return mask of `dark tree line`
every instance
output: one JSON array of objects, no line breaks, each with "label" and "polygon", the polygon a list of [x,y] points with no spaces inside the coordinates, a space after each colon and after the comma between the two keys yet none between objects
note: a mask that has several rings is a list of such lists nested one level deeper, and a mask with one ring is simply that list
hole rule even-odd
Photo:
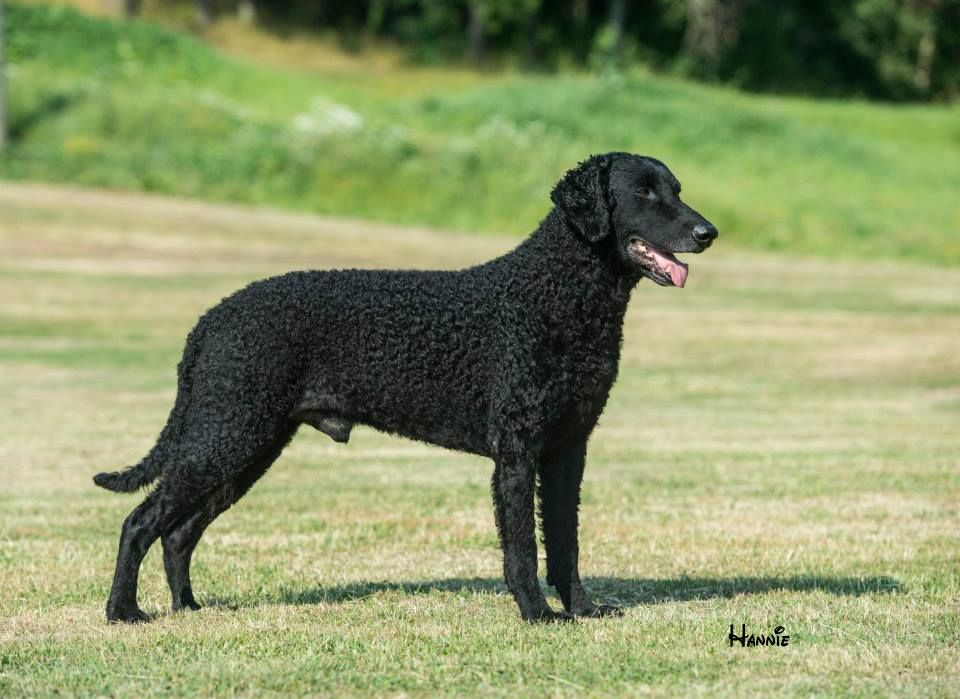
[{"label": "dark tree line", "polygon": [[[412,59],[424,62],[469,61],[480,66],[510,63],[537,70],[551,70],[566,66],[585,66],[596,69],[616,68],[634,61],[712,81],[732,83],[751,90],[813,93],[823,95],[856,95],[895,100],[953,99],[960,93],[960,0],[635,0],[270,0],[192,0],[200,24],[210,23],[217,13],[238,13],[280,32],[298,28],[335,34],[346,48],[358,49],[371,40],[393,40],[407,50]],[[125,0],[127,11],[136,14],[141,0]]]},{"label": "dark tree line", "polygon": [[5,58],[5,36],[3,6],[3,0],[0,0],[0,148],[6,147],[7,138],[6,111]]}]

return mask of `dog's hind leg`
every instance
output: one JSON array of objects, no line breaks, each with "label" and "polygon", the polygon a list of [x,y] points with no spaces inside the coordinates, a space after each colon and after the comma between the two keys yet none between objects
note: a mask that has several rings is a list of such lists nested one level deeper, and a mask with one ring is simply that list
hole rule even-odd
[{"label": "dog's hind leg", "polygon": [[[210,432],[208,420],[198,419],[193,424],[195,430],[186,432],[177,453],[177,463],[165,466],[158,488],[128,516],[123,526],[114,580],[107,606],[107,621],[143,622],[150,619],[137,606],[136,598],[139,567],[148,549],[157,538],[168,536],[178,527],[203,510],[205,502],[214,492],[238,478],[242,486],[245,470],[267,454],[273,454],[266,465],[276,457],[295,432],[296,426],[288,424],[271,428],[261,423],[242,421],[234,423],[220,423],[219,429]],[[219,512],[214,506],[209,512]]]},{"label": "dog's hind leg", "polygon": [[268,469],[280,454],[296,430],[295,425],[279,436],[270,446],[254,457],[246,468],[239,474],[213,490],[193,513],[184,518],[162,537],[164,567],[172,596],[172,607],[174,611],[186,608],[195,610],[200,608],[193,594],[190,577],[190,565],[193,552],[205,530],[216,518],[239,500]]},{"label": "dog's hind leg", "polygon": [[149,617],[137,606],[137,583],[139,568],[144,556],[158,534],[157,527],[160,510],[160,504],[157,493],[152,493],[130,513],[124,522],[121,535],[114,579],[106,611],[107,619],[112,622],[118,621],[136,623],[149,621]]},{"label": "dog's hind leg", "polygon": [[128,515],[123,524],[114,578],[106,609],[106,617],[109,622],[139,623],[149,621],[149,616],[138,607],[137,599],[138,576],[141,563],[148,550],[169,524],[176,521],[186,511],[184,504],[171,501],[162,484]]}]

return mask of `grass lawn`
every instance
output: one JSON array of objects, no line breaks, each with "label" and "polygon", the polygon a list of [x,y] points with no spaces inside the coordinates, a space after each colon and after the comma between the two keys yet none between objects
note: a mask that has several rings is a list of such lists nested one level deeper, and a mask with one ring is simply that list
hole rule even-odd
[{"label": "grass lawn", "polygon": [[[102,618],[121,520],[139,499],[109,494],[92,486],[91,474],[136,462],[151,445],[171,405],[182,339],[199,313],[248,280],[295,268],[342,266],[456,267],[491,257],[513,244],[508,240],[132,195],[111,195],[45,186],[2,184],[0,188],[0,433],[0,695],[205,695],[271,693],[528,696],[955,696],[960,682],[960,433],[960,270],[904,263],[847,263],[748,251],[724,241],[692,263],[686,290],[638,287],[628,317],[621,377],[592,443],[582,506],[582,571],[596,597],[626,606],[625,618],[549,627],[524,625],[503,585],[488,488],[491,465],[483,460],[358,429],[346,447],[306,428],[250,494],[210,528],[195,556],[194,583],[204,610],[170,616],[159,550],[150,551],[142,573],[141,605],[159,618],[147,627],[109,627]],[[761,634],[783,625],[788,647],[730,648],[730,624]]]}]

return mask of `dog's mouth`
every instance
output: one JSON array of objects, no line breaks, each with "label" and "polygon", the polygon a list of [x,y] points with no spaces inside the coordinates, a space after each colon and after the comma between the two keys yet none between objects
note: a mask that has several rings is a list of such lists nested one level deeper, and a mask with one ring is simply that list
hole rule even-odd
[{"label": "dog's mouth", "polygon": [[659,249],[642,239],[633,237],[628,244],[628,251],[630,255],[639,265],[646,276],[662,286],[669,286],[684,287],[688,274],[688,265],[677,259],[672,253]]}]

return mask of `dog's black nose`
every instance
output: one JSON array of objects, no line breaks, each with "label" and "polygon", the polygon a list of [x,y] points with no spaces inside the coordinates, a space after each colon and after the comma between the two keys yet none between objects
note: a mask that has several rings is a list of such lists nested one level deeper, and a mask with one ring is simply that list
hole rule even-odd
[{"label": "dog's black nose", "polygon": [[718,235],[717,229],[711,224],[700,224],[693,228],[693,236],[696,242],[703,245],[709,245]]}]

